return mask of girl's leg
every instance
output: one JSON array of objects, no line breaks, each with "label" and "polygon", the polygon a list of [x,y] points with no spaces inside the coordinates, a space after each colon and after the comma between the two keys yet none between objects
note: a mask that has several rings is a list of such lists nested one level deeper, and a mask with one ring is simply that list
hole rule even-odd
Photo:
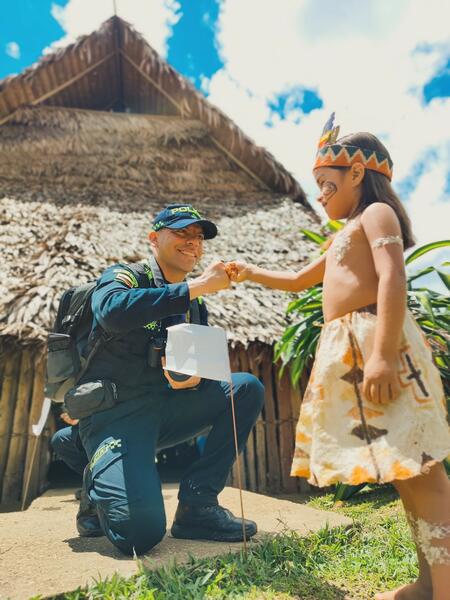
[{"label": "girl's leg", "polygon": [[414,502],[410,491],[402,486],[397,486],[395,481],[394,484],[399,493],[411,531],[412,536],[416,546],[419,566],[419,575],[416,582],[402,586],[392,591],[378,594],[375,596],[375,600],[432,600],[432,585],[430,568],[423,553],[417,543],[417,533]]},{"label": "girl's leg", "polygon": [[[450,596],[450,482],[442,464],[438,464],[431,468],[428,474],[419,476],[409,480],[395,482],[396,486],[402,496],[411,497],[413,509],[411,514],[415,521],[417,544],[420,548],[422,555],[429,567],[431,576],[433,593],[428,597],[433,600],[447,600]],[[398,591],[396,596],[380,596],[383,600],[392,598],[396,600],[414,598],[415,596],[399,595],[407,592]]]}]

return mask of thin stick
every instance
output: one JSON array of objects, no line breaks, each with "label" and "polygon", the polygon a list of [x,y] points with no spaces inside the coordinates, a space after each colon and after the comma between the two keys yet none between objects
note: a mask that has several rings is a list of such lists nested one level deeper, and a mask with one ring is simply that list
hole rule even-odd
[{"label": "thin stick", "polygon": [[23,511],[25,507],[26,502],[28,495],[29,487],[31,479],[31,476],[33,472],[33,467],[39,440],[40,438],[36,436],[33,436],[34,446],[30,462],[28,471],[24,490],[22,500],[21,510]]},{"label": "thin stick", "polygon": [[113,5],[114,15],[117,16],[117,11],[116,0],[113,0]]},{"label": "thin stick", "polygon": [[247,553],[247,548],[244,515],[241,473],[239,459],[239,454],[236,423],[235,412],[234,397],[232,380],[230,376],[230,392],[232,412],[232,416],[234,439],[236,457],[236,461],[238,481],[240,499],[241,515],[242,521],[243,541],[244,555],[248,554]]}]

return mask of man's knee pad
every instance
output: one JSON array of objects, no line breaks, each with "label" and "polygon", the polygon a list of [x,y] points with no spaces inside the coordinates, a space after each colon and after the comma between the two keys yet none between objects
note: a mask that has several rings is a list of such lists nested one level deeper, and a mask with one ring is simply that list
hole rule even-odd
[{"label": "man's knee pad", "polygon": [[139,502],[135,503],[111,506],[106,514],[100,509],[100,517],[110,541],[124,553],[131,556],[143,554],[151,549],[161,541],[166,532],[166,521],[164,512],[153,510],[146,505],[145,507]]}]

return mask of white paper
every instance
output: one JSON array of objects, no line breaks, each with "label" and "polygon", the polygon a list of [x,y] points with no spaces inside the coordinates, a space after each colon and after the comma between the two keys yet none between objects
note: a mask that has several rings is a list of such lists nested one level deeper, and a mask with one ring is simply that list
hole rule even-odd
[{"label": "white paper", "polygon": [[44,400],[41,411],[41,414],[38,423],[32,425],[32,432],[36,437],[40,436],[45,426],[50,410],[51,405],[51,401],[47,396]]},{"label": "white paper", "polygon": [[228,348],[225,329],[218,327],[211,327],[193,324],[179,324],[167,328],[168,334],[166,349],[166,365],[164,369],[188,375],[195,375],[207,379],[222,381],[230,381],[231,375]]}]

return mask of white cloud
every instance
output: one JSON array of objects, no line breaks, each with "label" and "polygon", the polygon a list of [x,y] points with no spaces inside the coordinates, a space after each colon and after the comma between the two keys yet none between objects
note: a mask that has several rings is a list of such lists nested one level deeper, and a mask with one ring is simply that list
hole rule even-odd
[{"label": "white cloud", "polygon": [[[449,165],[449,139],[447,126],[450,115],[450,99],[436,99],[424,106],[421,89],[444,63],[450,51],[448,28],[450,5],[446,0],[428,0],[425,4],[419,0],[377,0],[336,2],[332,0],[280,0],[269,2],[257,0],[223,0],[218,27],[219,48],[225,65],[209,82],[209,99],[231,117],[259,144],[266,146],[298,179],[307,193],[314,197],[316,192],[311,167],[319,134],[330,113],[335,109],[342,133],[367,130],[379,136],[389,149],[394,161],[394,184],[409,176],[414,164],[433,150],[437,157],[433,165],[422,177],[408,203],[419,243],[438,237],[432,221],[437,218],[439,231],[449,222],[450,198],[444,197],[445,175]],[[272,127],[267,124],[270,114],[268,100],[276,94],[298,85],[317,90],[325,106],[305,116],[297,123],[298,111],[284,119],[272,119]]]},{"label": "white cloud", "polygon": [[450,208],[450,202],[445,200],[444,193],[448,172],[450,153],[450,144],[445,156],[433,163],[421,177],[407,204],[407,208],[413,224],[416,237],[423,243],[449,238]]},{"label": "white cloud", "polygon": [[20,47],[18,43],[14,41],[7,43],[6,45],[6,54],[12,58],[17,59],[19,59],[21,55]]},{"label": "white cloud", "polygon": [[[167,53],[166,43],[173,25],[178,19],[177,11],[179,6],[176,0],[116,0],[117,12],[118,16],[131,23],[156,51],[164,57]],[[55,42],[44,52],[49,52],[73,42],[80,36],[90,33],[98,28],[106,20],[114,14],[112,0],[70,0],[65,6],[61,6],[56,3],[52,4],[51,13],[65,31],[65,36]]]}]

